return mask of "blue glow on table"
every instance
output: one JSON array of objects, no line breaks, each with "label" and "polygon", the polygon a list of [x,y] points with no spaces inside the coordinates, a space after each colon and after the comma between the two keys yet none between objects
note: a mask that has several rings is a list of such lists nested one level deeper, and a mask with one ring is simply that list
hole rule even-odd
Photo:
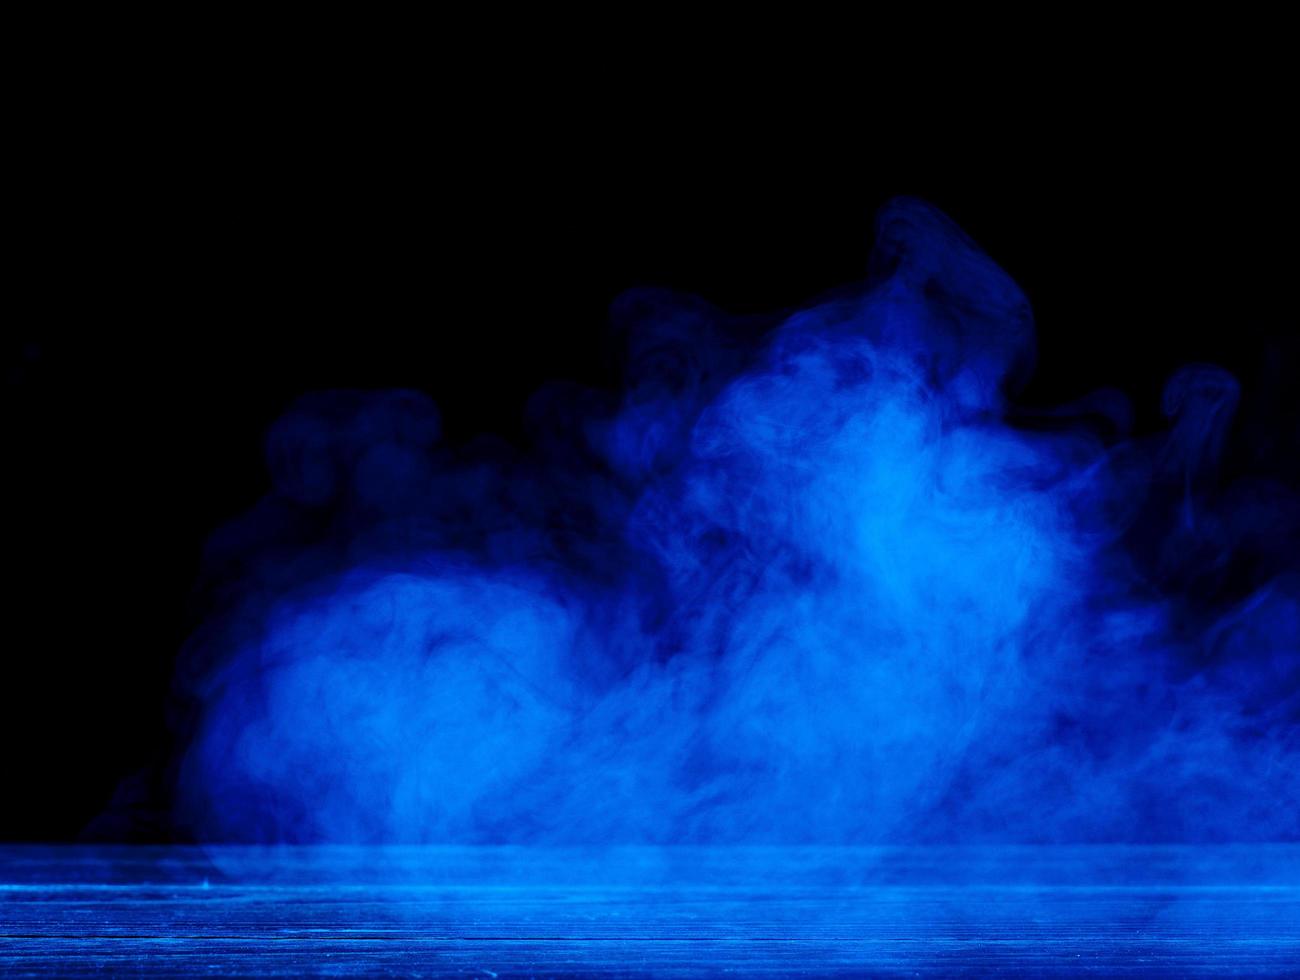
[{"label": "blue glow on table", "polygon": [[95,972],[165,974],[512,976],[835,975],[999,972],[1024,974],[1221,973],[1293,975],[1300,971],[1300,845],[1110,846],[869,848],[683,847],[666,848],[390,847],[0,847],[0,974],[68,976]]}]

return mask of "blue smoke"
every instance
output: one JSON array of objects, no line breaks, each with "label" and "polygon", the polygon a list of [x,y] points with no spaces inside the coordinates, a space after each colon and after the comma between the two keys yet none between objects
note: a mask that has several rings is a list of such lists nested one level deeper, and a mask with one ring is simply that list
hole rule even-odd
[{"label": "blue smoke", "polygon": [[868,284],[790,317],[763,334],[692,299],[647,290],[624,297],[613,312],[629,356],[622,397],[562,388],[541,391],[530,408],[531,450],[484,443],[454,451],[440,445],[438,411],[418,392],[329,392],[301,399],[266,440],[274,492],[209,542],[204,583],[217,610],[187,647],[177,688],[197,707],[177,780],[177,814],[203,839],[377,842],[777,842],[1300,839],[1300,497],[1281,481],[1223,481],[1221,463],[1240,392],[1234,378],[1214,366],[1185,367],[1167,384],[1165,436],[1128,440],[1129,406],[1113,392],[1026,420],[1013,398],[1034,367],[1034,328],[1027,300],[1011,280],[941,214],[916,200],[885,207]]}]

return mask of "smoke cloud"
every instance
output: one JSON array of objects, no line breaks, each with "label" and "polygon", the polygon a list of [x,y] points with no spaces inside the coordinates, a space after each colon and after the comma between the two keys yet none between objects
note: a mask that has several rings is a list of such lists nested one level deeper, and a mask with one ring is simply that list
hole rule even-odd
[{"label": "smoke cloud", "polygon": [[1163,436],[1127,438],[1131,408],[1113,391],[1029,419],[1014,398],[1034,368],[1034,323],[1018,287],[944,216],[917,200],[897,200],[883,209],[867,284],[789,317],[758,338],[701,301],[650,290],[628,294],[613,311],[628,357],[622,395],[554,387],[533,399],[527,452],[487,442],[453,450],[440,444],[437,408],[418,392],[325,392],[301,399],[267,436],[272,494],[210,540],[202,583],[215,611],[185,650],[176,690],[193,709],[175,789],[178,818],[195,835],[212,840],[404,842],[763,842],[1245,840],[1300,839],[1300,496],[1282,479],[1222,477],[1240,386],[1217,366],[1188,365],[1167,382]]}]

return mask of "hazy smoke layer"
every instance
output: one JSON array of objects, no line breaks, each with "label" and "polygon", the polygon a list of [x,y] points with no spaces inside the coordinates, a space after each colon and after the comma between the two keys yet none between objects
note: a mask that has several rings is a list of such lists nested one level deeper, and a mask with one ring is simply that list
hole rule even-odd
[{"label": "hazy smoke layer", "polygon": [[274,493],[210,542],[206,578],[219,610],[189,646],[178,685],[199,707],[178,783],[178,810],[194,832],[212,839],[391,841],[576,841],[1179,840],[1300,838],[1300,577],[1295,574],[1300,510],[1294,488],[1262,479],[1225,484],[1217,469],[1239,394],[1235,379],[1213,366],[1186,367],[1166,387],[1167,436],[1124,442],[1124,399],[1108,393],[1013,427],[1005,400],[1033,369],[1033,319],[1019,289],[938,212],[905,199],[885,208],[868,286],[788,319],[756,341],[700,302],[658,293],[633,293],[614,312],[630,361],[621,405],[595,393],[554,389],[536,397],[528,454],[486,444],[459,453],[439,448],[437,410],[419,393],[328,392],[302,399],[267,437]]}]

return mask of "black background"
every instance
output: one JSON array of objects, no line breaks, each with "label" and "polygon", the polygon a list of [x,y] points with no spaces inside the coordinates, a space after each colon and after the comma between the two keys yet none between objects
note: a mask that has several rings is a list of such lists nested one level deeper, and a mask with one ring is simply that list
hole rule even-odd
[{"label": "black background", "polygon": [[552,92],[475,106],[440,94],[401,107],[293,92],[231,99],[212,89],[164,99],[157,79],[141,80],[149,101],[128,112],[87,90],[66,103],[33,150],[39,177],[19,192],[36,214],[17,272],[24,298],[5,347],[6,647],[0,713],[6,804],[0,808],[0,839],[64,839],[105,832],[95,822],[118,788],[157,817],[148,833],[166,837],[167,693],[174,655],[200,612],[187,603],[205,536],[268,489],[259,445],[264,428],[301,392],[326,387],[418,387],[436,399],[452,442],[490,431],[522,444],[526,397],[548,378],[616,387],[619,355],[605,339],[606,308],[621,290],[643,284],[677,287],[737,312],[777,312],[862,276],[876,207],[895,193],[919,195],[949,212],[1028,292],[1039,323],[1039,369],[1023,399],[1046,405],[1110,384],[1134,398],[1140,427],[1158,427],[1160,386],[1176,366],[1197,359],[1226,365],[1247,385],[1243,411],[1278,414],[1282,433],[1295,421],[1297,201],[1285,114],[1265,104],[1117,100],[1104,106],[958,107],[946,115],[918,111],[904,128],[872,116],[871,100],[833,119],[716,104],[689,114],[645,98],[577,112]]}]

